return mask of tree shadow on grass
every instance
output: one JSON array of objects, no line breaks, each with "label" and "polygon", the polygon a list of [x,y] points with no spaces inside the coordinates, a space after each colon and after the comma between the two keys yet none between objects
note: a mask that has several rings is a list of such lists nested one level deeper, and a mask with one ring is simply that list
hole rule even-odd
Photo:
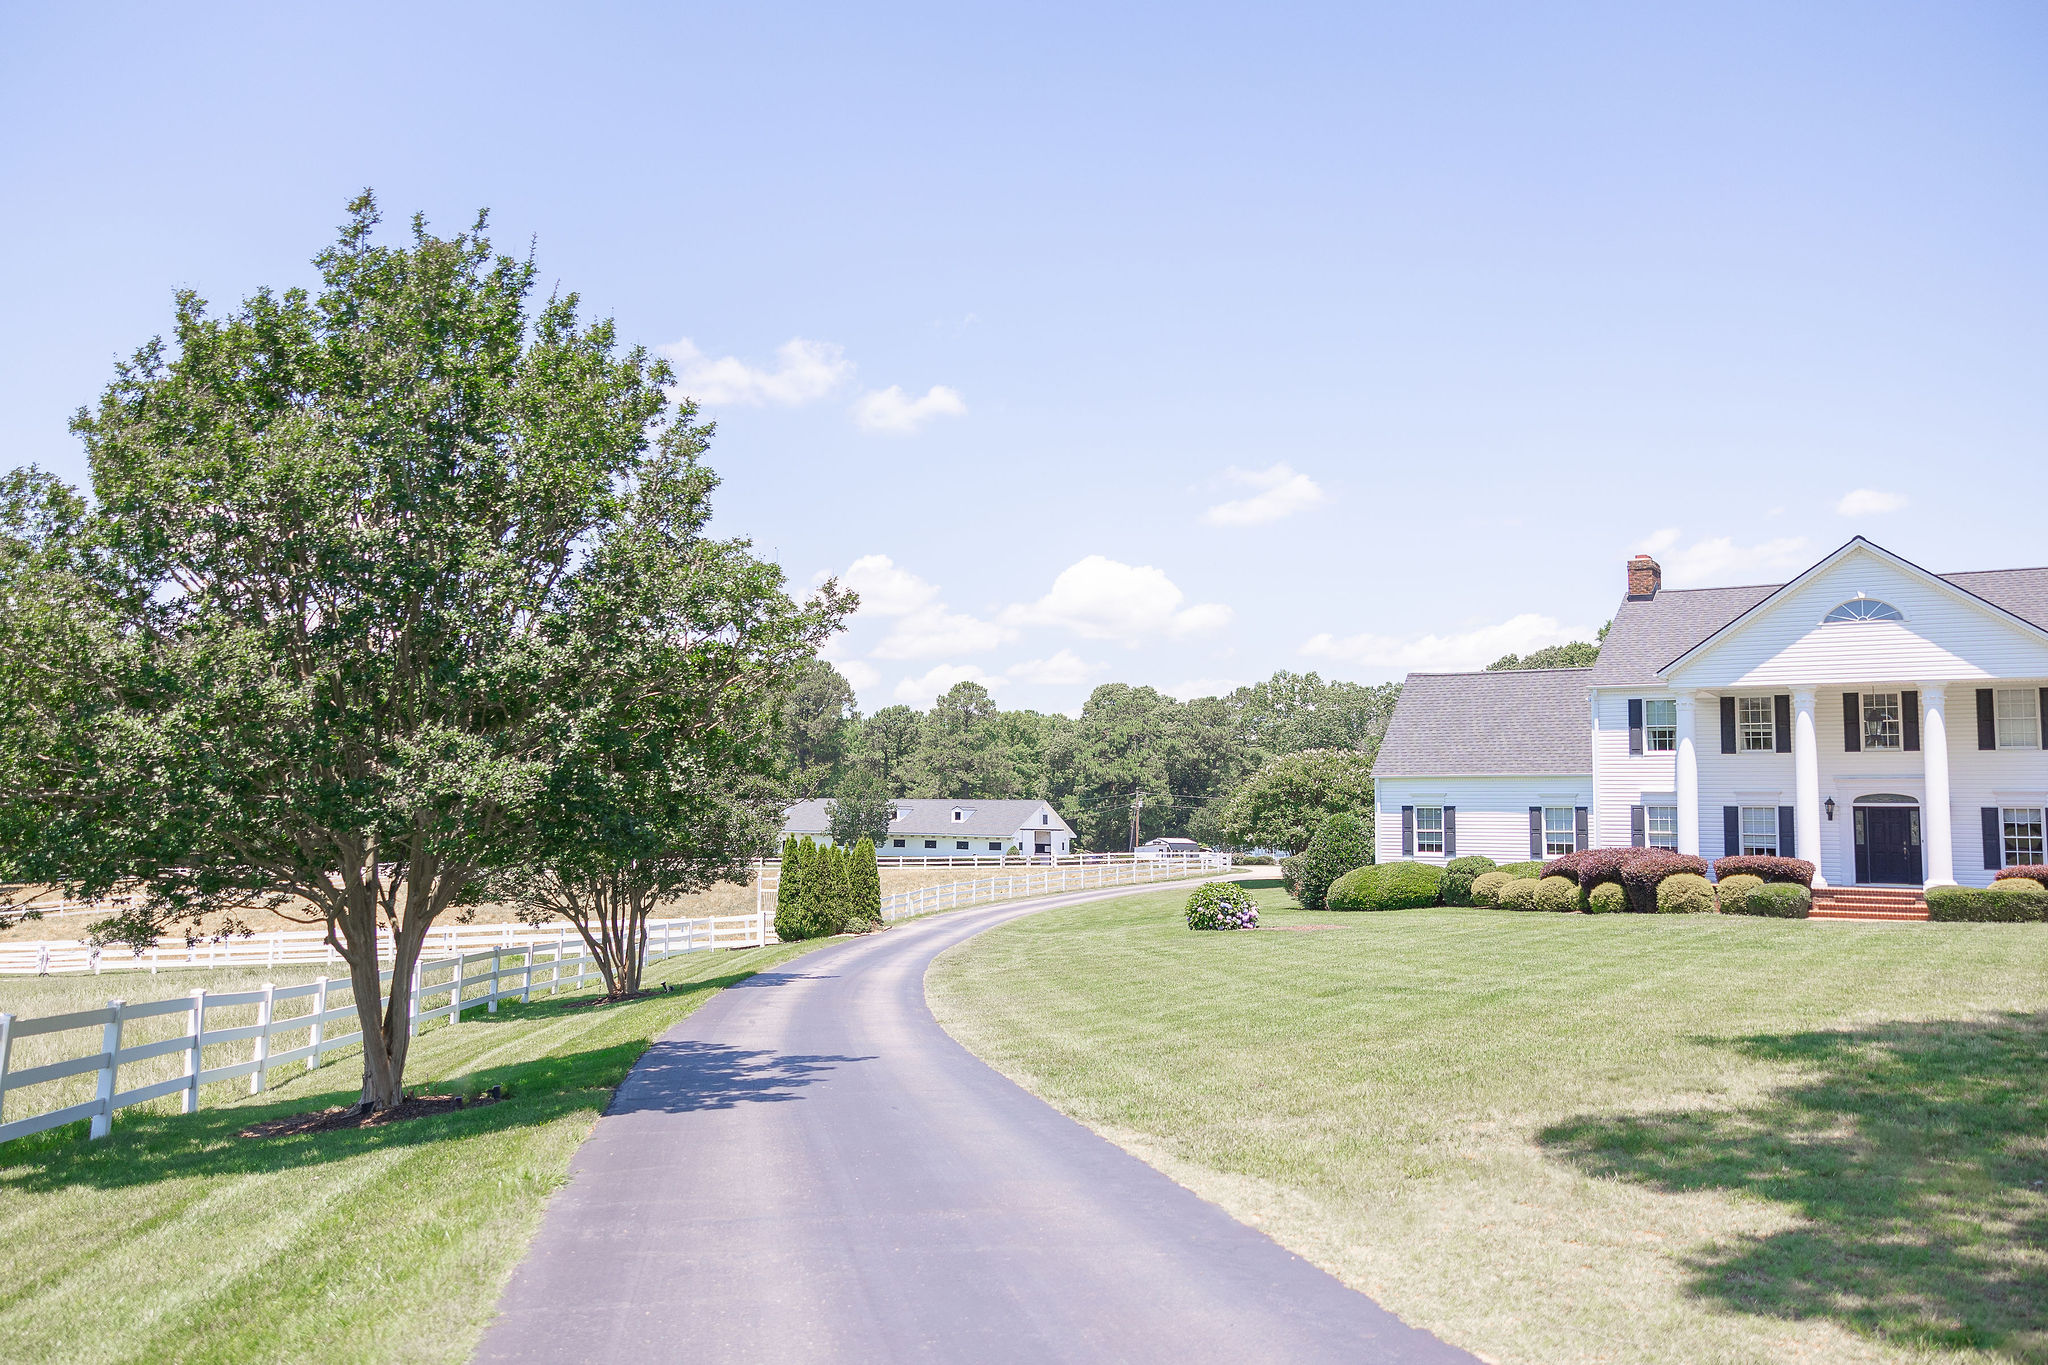
[{"label": "tree shadow on grass", "polygon": [[1786,1207],[1801,1218],[1799,1227],[1705,1246],[1686,1257],[1693,1294],[1739,1311],[1793,1320],[1826,1319],[1870,1337],[1902,1344],[1986,1350],[2015,1360],[2048,1361],[2048,1013],[2004,1015],[1994,1020],[1887,1024],[1864,1029],[1713,1040],[1753,1059],[1798,1065],[1803,1075],[1747,1110],[1576,1118],[1542,1132],[1542,1145],[1590,1175],[1626,1179],[1669,1192],[1736,1191]]},{"label": "tree shadow on grass", "polygon": [[[237,1134],[254,1123],[356,1102],[360,1092],[360,1070],[353,1057],[342,1057],[321,1070],[293,1078],[266,1103],[242,1103],[185,1114],[129,1110],[117,1115],[110,1139],[88,1141],[84,1122],[0,1145],[0,1194],[49,1192],[78,1186],[125,1188],[173,1179],[259,1175],[314,1167],[369,1152],[418,1147],[544,1125],[575,1112],[602,1113],[650,1046],[647,1038],[627,1038],[618,1043],[463,1071],[458,1080],[419,1083],[419,1091],[474,1093],[501,1085],[507,1098],[495,1103],[368,1128],[245,1140]],[[679,1054],[666,1042],[655,1062],[656,1075],[685,1062],[702,1082],[693,1104],[655,1103],[652,1108],[721,1107],[752,1100],[787,1100],[839,1063],[863,1058],[784,1056],[692,1043]],[[466,1011],[462,1027],[503,1026],[567,1013],[556,1001],[508,1004],[495,1016]],[[692,993],[745,982],[745,973],[688,984]]]}]

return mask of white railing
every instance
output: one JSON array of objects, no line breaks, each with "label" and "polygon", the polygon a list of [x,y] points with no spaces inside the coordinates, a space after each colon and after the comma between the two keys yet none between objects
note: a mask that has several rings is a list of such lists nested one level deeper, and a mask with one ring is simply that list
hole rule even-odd
[{"label": "white railing", "polygon": [[882,899],[883,920],[892,921],[920,914],[1034,895],[1177,879],[1231,867],[1228,854],[1204,853],[1155,857],[1115,855],[1121,860],[1022,868],[990,877],[889,894]]},{"label": "white railing", "polygon": [[[182,1113],[196,1112],[203,1086],[248,1076],[250,1094],[261,1094],[273,1069],[301,1061],[316,1069],[330,1052],[359,1044],[362,1036],[350,981],[322,977],[308,984],[230,992],[195,989],[188,996],[137,1004],[111,999],[105,1008],[25,1020],[0,1012],[0,1120],[10,1094],[88,1074],[96,1077],[93,1097],[0,1124],[0,1143],[89,1118],[93,1139],[108,1136],[115,1110],[179,1094]],[[422,960],[415,965],[409,1008],[409,1036],[436,1018],[460,1023],[460,1013],[480,1005],[494,1014],[500,1001],[577,989],[603,978],[580,937],[549,940]],[[651,923],[645,962],[716,948],[759,946],[711,928],[722,920]],[[9,1068],[17,1045],[26,1039],[100,1029],[99,1051],[19,1069]],[[182,1057],[181,1073],[120,1090],[120,1069],[167,1057]],[[124,1046],[126,1027],[148,1019],[182,1017],[183,1034]],[[256,1023],[209,1028],[209,1011],[256,1006]],[[205,1049],[249,1043],[249,1054],[209,1067]],[[278,1011],[298,1000],[309,1002],[304,1013]],[[274,1047],[274,1040],[305,1034],[290,1047]],[[390,983],[390,969],[380,973],[380,990]],[[754,916],[728,917],[752,925]]]},{"label": "white railing", "polygon": [[[118,946],[102,948],[82,940],[0,942],[0,974],[55,974],[104,971],[293,964],[338,964],[341,960],[321,930],[273,932],[209,942],[162,944],[138,951]],[[421,955],[453,956],[465,951],[532,946],[561,948],[580,941],[575,931],[564,927],[508,923],[489,925],[450,925],[429,930]],[[651,920],[648,925],[651,942],[686,941],[704,946],[751,947],[773,942],[772,907],[764,918],[761,912],[693,919]],[[394,956],[390,931],[379,929],[379,958]]]}]

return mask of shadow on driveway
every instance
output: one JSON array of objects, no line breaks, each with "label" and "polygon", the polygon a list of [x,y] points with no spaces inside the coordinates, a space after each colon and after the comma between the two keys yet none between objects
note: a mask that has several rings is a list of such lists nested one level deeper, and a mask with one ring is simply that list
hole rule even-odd
[{"label": "shadow on driveway", "polygon": [[873,1056],[803,1055],[741,1049],[693,1040],[659,1041],[649,1048],[618,1092],[608,1113],[681,1112],[727,1109],[743,1103],[783,1102],[800,1098],[799,1092],[842,1065],[873,1060]]}]

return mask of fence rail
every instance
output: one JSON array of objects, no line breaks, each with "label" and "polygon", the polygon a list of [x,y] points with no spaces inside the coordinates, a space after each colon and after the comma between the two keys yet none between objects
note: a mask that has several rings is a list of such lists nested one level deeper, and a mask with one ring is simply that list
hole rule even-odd
[{"label": "fence rail", "polygon": [[1148,858],[1119,855],[1120,860],[1022,868],[981,879],[893,893],[882,898],[883,919],[891,921],[921,914],[1032,895],[1178,879],[1231,867],[1230,855],[1205,853]]}]

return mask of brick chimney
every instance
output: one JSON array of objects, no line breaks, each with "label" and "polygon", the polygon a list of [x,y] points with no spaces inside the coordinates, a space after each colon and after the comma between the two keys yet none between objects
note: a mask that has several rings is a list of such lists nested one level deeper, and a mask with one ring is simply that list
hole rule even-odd
[{"label": "brick chimney", "polygon": [[1647,554],[1638,554],[1629,561],[1627,567],[1627,596],[1629,600],[1652,600],[1661,587],[1661,566]]}]

